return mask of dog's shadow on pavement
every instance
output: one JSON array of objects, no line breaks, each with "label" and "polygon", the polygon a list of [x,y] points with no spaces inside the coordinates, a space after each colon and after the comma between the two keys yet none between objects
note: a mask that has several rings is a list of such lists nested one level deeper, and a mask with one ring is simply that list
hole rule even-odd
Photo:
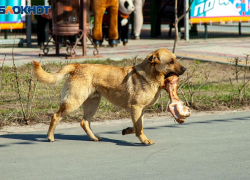
[{"label": "dog's shadow on pavement", "polygon": [[[25,134],[21,133],[23,134],[10,134],[0,135],[0,138],[10,139],[17,140],[22,140],[19,142],[15,142],[11,144],[27,144],[25,145],[34,144],[40,142],[48,142],[46,134]],[[55,134],[55,142],[60,141],[68,140],[73,141],[78,141],[89,142],[96,143],[92,141],[91,141],[89,137],[86,135],[72,135],[62,134],[58,133],[60,134]],[[102,141],[97,142],[100,143],[113,143],[120,146],[144,146],[143,144],[139,143],[137,143],[129,142],[117,139],[114,139],[102,137]],[[1,144],[0,142],[0,147],[3,147],[11,145],[9,144]]]},{"label": "dog's shadow on pavement", "polygon": [[[24,134],[26,133],[21,133],[19,134],[8,134],[0,135],[0,148],[3,147],[9,146],[13,144],[22,144],[26,145],[40,143],[44,142],[48,142],[46,134],[34,134],[30,133]],[[130,146],[137,147],[146,146],[136,141],[137,139],[135,138],[135,142],[129,142],[124,140],[118,139],[107,138],[104,134],[112,134],[116,136],[114,137],[119,137],[120,131],[113,131],[109,132],[102,132],[102,141],[98,142],[99,143],[112,143],[119,146]],[[76,135],[68,134],[56,133],[55,136],[55,142],[66,141],[64,140],[77,141],[81,141],[84,143],[93,143],[87,135]],[[243,121],[250,120],[250,116],[245,116],[241,117],[235,117],[224,119],[212,119],[214,120],[207,119],[203,121],[200,121],[188,122],[182,125],[182,127],[187,125],[196,124],[211,124],[216,122],[225,123],[223,122]],[[178,125],[170,125],[151,127],[147,127],[143,129],[150,129],[167,128],[165,127],[172,128],[179,128],[181,127],[177,124]],[[1,140],[1,138],[16,140],[19,140],[17,141],[4,144]]]}]

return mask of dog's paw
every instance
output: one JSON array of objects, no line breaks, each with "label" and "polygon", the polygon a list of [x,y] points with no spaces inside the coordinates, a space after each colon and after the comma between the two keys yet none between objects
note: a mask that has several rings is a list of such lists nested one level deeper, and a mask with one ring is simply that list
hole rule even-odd
[{"label": "dog's paw", "polygon": [[54,142],[54,138],[47,137],[48,141],[50,142]]},{"label": "dog's paw", "polygon": [[54,142],[54,135],[52,134],[47,133],[47,138],[49,142]]},{"label": "dog's paw", "polygon": [[102,138],[97,136],[93,138],[91,138],[93,142],[94,141],[102,141]]},{"label": "dog's paw", "polygon": [[127,128],[122,130],[122,135],[130,134],[135,133],[135,131],[133,127],[129,127]]},{"label": "dog's paw", "polygon": [[151,145],[155,144],[153,140],[147,139],[142,142],[142,143],[146,145]]}]

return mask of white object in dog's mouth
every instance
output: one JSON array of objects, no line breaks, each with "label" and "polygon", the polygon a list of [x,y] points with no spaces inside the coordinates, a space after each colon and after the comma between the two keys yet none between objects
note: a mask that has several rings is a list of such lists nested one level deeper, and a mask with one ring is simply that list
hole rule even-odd
[{"label": "white object in dog's mouth", "polygon": [[184,105],[184,103],[180,100],[179,99],[177,95],[177,88],[179,79],[177,75],[171,74],[165,80],[164,85],[165,83],[165,90],[169,93],[170,99],[170,103],[168,107],[169,110],[174,117],[177,122],[179,123],[183,123],[185,122],[185,118],[190,116],[191,115],[191,111],[188,107]]}]

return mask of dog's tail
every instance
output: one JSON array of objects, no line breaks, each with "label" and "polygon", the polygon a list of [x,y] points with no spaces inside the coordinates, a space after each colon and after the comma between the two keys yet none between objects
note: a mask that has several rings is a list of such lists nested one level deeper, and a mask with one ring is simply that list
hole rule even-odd
[{"label": "dog's tail", "polygon": [[74,71],[79,64],[71,64],[64,67],[57,72],[55,73],[48,73],[44,71],[39,63],[35,61],[33,61],[33,70],[35,75],[40,82],[47,84],[55,84],[59,82],[63,79],[64,75],[68,74]]}]

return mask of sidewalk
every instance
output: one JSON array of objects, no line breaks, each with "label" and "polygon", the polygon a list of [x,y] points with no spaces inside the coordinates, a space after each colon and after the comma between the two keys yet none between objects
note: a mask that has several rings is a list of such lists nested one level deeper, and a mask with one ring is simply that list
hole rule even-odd
[{"label": "sidewalk", "polygon": [[[245,54],[250,54],[250,37],[245,37],[243,38],[224,38],[191,40],[189,41],[182,40],[178,42],[177,46],[176,55],[179,59],[181,57],[193,60],[193,59],[207,61],[211,61],[223,63],[229,63],[229,59],[236,57],[240,57],[243,61],[245,58]],[[147,39],[135,40],[129,39],[127,46],[123,46],[120,44],[116,47],[112,48],[107,46],[108,42],[104,42],[104,47],[98,48],[99,54],[103,57],[98,59],[105,59],[109,58],[113,60],[121,60],[125,58],[132,58],[138,55],[138,57],[144,58],[151,52],[157,49],[162,48],[167,48],[172,51],[174,40],[164,39]],[[15,65],[21,65],[25,63],[31,63],[32,60],[40,61],[41,57],[40,58],[38,54],[43,53],[36,45],[32,48],[23,48],[15,47],[13,52],[14,52]],[[4,65],[8,66],[12,66],[12,47],[6,48],[0,48],[0,65],[2,65],[3,60],[5,56],[5,59]],[[46,56],[42,57],[42,62],[49,62],[69,61],[69,59],[65,59],[65,57],[51,57]],[[94,47],[88,43],[87,52],[87,56],[93,57]],[[78,46],[76,50],[78,56],[82,54],[82,47]],[[70,62],[81,62],[86,59],[76,59],[72,58]],[[66,48],[64,47],[60,49],[60,53],[66,53]],[[55,49],[50,49],[49,55],[55,53]]]}]

